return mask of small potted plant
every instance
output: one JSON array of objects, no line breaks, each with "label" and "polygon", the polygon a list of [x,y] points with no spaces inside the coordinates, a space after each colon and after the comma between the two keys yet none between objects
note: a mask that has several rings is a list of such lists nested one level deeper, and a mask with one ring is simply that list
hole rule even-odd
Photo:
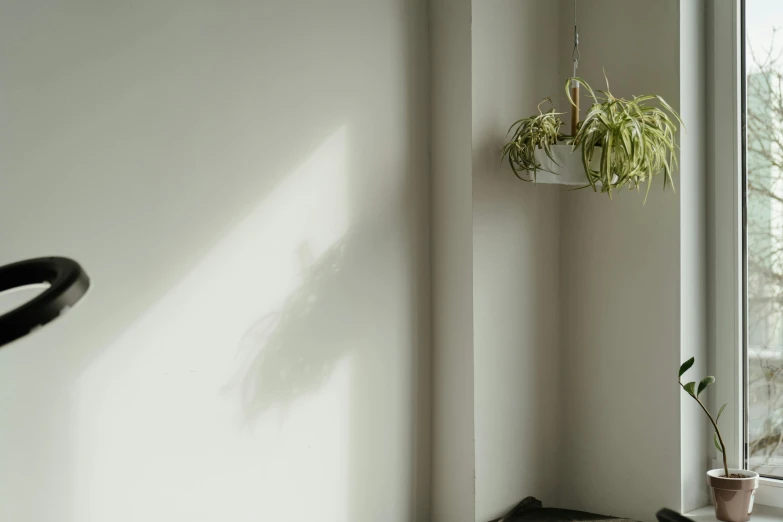
[{"label": "small potted plant", "polygon": [[[508,134],[513,134],[512,139],[502,148],[502,158],[507,159],[515,175],[522,181],[584,186],[587,180],[581,168],[581,158],[573,153],[573,147],[569,141],[569,137],[561,133],[564,123],[561,117],[564,113],[557,113],[553,107],[545,112],[540,107],[545,103],[552,103],[551,98],[546,98],[538,104],[538,114],[518,120],[509,128]],[[539,171],[552,176],[539,176]]]},{"label": "small potted plant", "polygon": [[[573,98],[570,86],[583,86],[593,103],[587,110],[584,120],[575,125],[571,137],[560,132],[563,125],[562,114],[553,109],[543,112],[539,106],[539,114],[518,120],[510,127],[511,140],[502,148],[502,158],[507,159],[516,176],[526,181],[580,185],[612,196],[614,191],[625,187],[638,190],[646,184],[646,198],[654,178],[664,173],[664,187],[669,183],[673,189],[672,170],[677,164],[675,134],[677,130],[676,122],[683,124],[678,114],[662,97],[655,95],[634,96],[630,99],[615,97],[609,90],[608,79],[606,91],[594,91],[581,77],[568,78],[566,89],[569,102],[578,110],[578,101]],[[539,179],[539,171],[553,175]]]},{"label": "small potted plant", "polygon": [[679,370],[678,382],[682,389],[694,399],[708,417],[714,430],[713,439],[716,448],[723,456],[723,468],[715,469],[707,472],[708,481],[711,491],[717,519],[726,522],[744,522],[750,520],[755,492],[758,486],[758,473],[751,471],[739,469],[730,469],[727,463],[726,448],[717,423],[727,404],[723,404],[715,418],[700,399],[700,395],[707,387],[715,382],[715,377],[707,376],[698,383],[694,382],[682,383],[682,377],[694,364],[695,359],[691,358],[682,364]]}]

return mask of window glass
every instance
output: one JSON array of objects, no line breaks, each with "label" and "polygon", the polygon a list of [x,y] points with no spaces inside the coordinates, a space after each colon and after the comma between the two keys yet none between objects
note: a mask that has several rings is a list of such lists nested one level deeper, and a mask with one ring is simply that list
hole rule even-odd
[{"label": "window glass", "polygon": [[745,241],[747,265],[746,275],[747,403],[747,467],[767,476],[783,479],[783,0],[745,0],[745,76],[746,100],[745,109],[746,175],[747,185],[745,207],[747,222]]}]

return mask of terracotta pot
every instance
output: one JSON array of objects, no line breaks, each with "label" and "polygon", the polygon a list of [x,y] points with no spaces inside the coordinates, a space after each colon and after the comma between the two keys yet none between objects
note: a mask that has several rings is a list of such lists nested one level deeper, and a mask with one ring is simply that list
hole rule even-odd
[{"label": "terracotta pot", "polygon": [[754,472],[745,470],[729,469],[729,473],[742,475],[742,478],[726,478],[723,468],[707,471],[717,520],[728,522],[745,522],[749,520],[752,512],[755,494],[758,484],[758,474]]}]

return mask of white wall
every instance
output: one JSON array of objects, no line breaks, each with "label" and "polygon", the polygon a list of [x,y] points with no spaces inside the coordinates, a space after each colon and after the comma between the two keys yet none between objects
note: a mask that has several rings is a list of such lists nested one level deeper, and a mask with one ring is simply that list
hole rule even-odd
[{"label": "white wall", "polygon": [[84,0],[62,1],[6,1],[0,10],[3,124],[1,134],[0,263],[50,253],[73,256],[85,265],[95,284],[86,300],[66,318],[0,352],[0,519],[23,522],[291,520],[429,520],[429,453],[428,72],[425,4],[411,0],[315,2],[188,1],[108,3]]},{"label": "white wall", "polygon": [[[680,362],[694,356],[698,364],[689,372],[690,380],[700,379],[708,374],[708,357],[707,328],[707,165],[707,111],[705,91],[707,93],[706,16],[705,2],[698,0],[680,0],[679,7],[680,114],[687,127],[680,134],[680,229]],[[681,502],[679,507],[684,513],[709,504],[708,492],[704,479],[705,470],[712,468],[708,453],[712,446],[709,442],[712,435],[708,421],[696,403],[686,393],[680,393]],[[714,386],[701,397],[714,397],[716,390]]]},{"label": "white wall", "polygon": [[[643,194],[621,193],[611,200],[583,190],[564,195],[561,235],[562,260],[561,300],[568,322],[563,334],[564,381],[573,400],[564,401],[563,429],[565,448],[562,465],[564,504],[574,508],[651,521],[660,506],[677,506],[680,500],[679,411],[680,392],[675,380],[679,357],[679,199],[671,190],[663,193],[657,183],[643,207]],[[679,106],[678,11],[677,1],[656,2],[655,10],[646,1],[594,0],[579,10],[581,49],[580,75],[597,88],[602,88],[604,68],[613,93],[622,96],[649,93],[659,93],[675,106]],[[645,23],[629,24],[627,20],[641,17]],[[616,42],[637,42],[620,46]]]},{"label": "white wall", "polygon": [[507,127],[518,118],[535,112],[539,99],[561,92],[563,83],[558,75],[559,37],[553,29],[559,24],[558,3],[533,0],[498,0],[473,3],[472,47],[473,211],[473,265],[476,509],[476,521],[484,522],[499,516],[528,495],[534,495],[548,506],[558,505],[558,488],[560,372],[559,342],[560,200],[563,187],[526,184],[516,179],[507,164],[499,162],[499,152],[506,139]]},{"label": "white wall", "polygon": [[[699,422],[684,425],[697,411],[680,411],[682,396],[675,379],[679,363],[690,354],[705,354],[704,233],[703,140],[698,134],[702,126],[703,108],[690,105],[684,109],[689,151],[683,158],[682,175],[675,178],[677,193],[654,186],[646,205],[642,206],[643,194],[621,193],[612,200],[586,191],[567,193],[561,201],[561,302],[563,309],[564,412],[562,426],[565,441],[561,468],[563,504],[574,508],[651,521],[662,505],[680,509],[701,495],[699,484],[695,496],[683,490],[695,466],[704,466],[705,443],[699,444],[698,437],[681,430],[688,428],[703,429]],[[687,25],[697,20],[698,6],[686,7],[687,14],[681,16],[679,1],[593,0],[579,4],[581,51],[580,75],[595,87],[602,88],[605,69],[613,93],[622,96],[650,93],[662,94],[675,108],[695,99],[692,90],[682,89],[697,73],[682,70],[693,65],[702,32]],[[573,27],[571,2],[563,2],[562,32]],[[681,49],[680,35],[697,30]],[[684,62],[680,61],[680,52],[688,53]],[[695,449],[693,456],[682,452]]]},{"label": "white wall", "polygon": [[[435,412],[435,505],[451,507],[440,520],[463,520],[475,499],[475,521],[495,518],[528,494],[555,505],[651,521],[662,506],[690,509],[704,502],[703,475],[708,438],[701,418],[682,397],[674,376],[681,360],[696,354],[702,372],[706,358],[704,149],[703,56],[703,4],[686,0],[649,1],[589,0],[578,3],[582,61],[579,73],[597,88],[604,88],[604,69],[616,95],[657,93],[682,110],[689,132],[681,136],[683,181],[677,178],[677,193],[655,186],[645,207],[642,194],[620,193],[612,200],[601,194],[522,184],[499,162],[498,153],[513,117],[532,113],[541,96],[560,96],[572,66],[573,2],[495,0],[471,3],[472,23],[465,22],[464,2],[450,11],[435,1],[433,39],[435,69],[434,86],[434,137],[436,375]],[[465,182],[465,107],[470,105],[472,187]],[[472,193],[473,225],[472,242],[465,235],[466,192]],[[466,274],[466,250],[472,256],[472,274]],[[467,68],[472,79],[469,103],[465,79]],[[465,34],[472,40],[471,55],[465,54]],[[464,402],[472,387],[474,402],[472,410]],[[473,346],[464,342],[472,326]],[[471,461],[475,467],[475,482],[471,482]],[[466,433],[472,422],[474,440]],[[472,280],[472,296],[464,288]]]},{"label": "white wall", "polygon": [[432,519],[436,522],[473,522],[475,514],[475,476],[473,382],[473,275],[471,109],[471,0],[432,0],[430,4],[432,63],[432,233],[433,361],[433,464]]},{"label": "white wall", "polygon": [[[678,183],[678,193],[653,191],[645,207],[634,193],[615,198],[519,183],[497,159],[511,117],[532,112],[539,98],[560,92],[571,65],[572,1],[383,0],[376,2],[139,2],[132,4],[8,1],[0,9],[3,120],[0,141],[3,188],[0,192],[0,262],[53,253],[74,256],[84,264],[95,282],[89,297],[67,318],[0,352],[0,518],[17,521],[254,520],[386,520],[485,521],[531,494],[545,503],[651,520],[656,509],[691,502],[679,471],[692,471],[701,459],[682,452],[699,439],[680,430],[691,418],[673,381],[678,363],[703,339],[700,264],[699,183]],[[603,67],[620,95],[655,92],[679,106],[689,61],[701,53],[680,9],[688,0],[580,0],[581,74],[600,87]],[[682,165],[698,165],[698,152]]]}]

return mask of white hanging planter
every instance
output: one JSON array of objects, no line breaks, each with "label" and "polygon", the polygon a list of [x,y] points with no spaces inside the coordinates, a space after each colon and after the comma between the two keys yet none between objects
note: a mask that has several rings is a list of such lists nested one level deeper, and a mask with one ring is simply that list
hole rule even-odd
[{"label": "white hanging planter", "polygon": [[[542,148],[535,151],[535,159],[542,167],[536,172],[535,179],[537,183],[548,184],[556,184],[578,186],[585,186],[589,185],[582,162],[582,154],[580,149],[573,150],[572,146],[567,144],[551,145],[550,149],[555,162],[550,158]],[[591,168],[599,171],[600,163],[600,150],[596,150],[591,161]],[[532,171],[530,175],[532,180]]]}]

